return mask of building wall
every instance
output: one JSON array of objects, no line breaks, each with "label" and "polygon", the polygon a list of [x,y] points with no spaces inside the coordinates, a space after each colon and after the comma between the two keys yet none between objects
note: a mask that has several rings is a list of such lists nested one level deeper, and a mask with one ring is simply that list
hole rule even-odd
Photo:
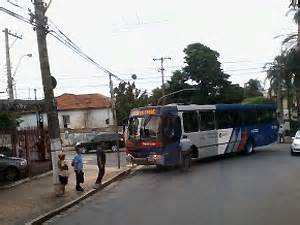
[{"label": "building wall", "polygon": [[[91,110],[82,110],[62,111],[58,112],[58,116],[60,128],[63,129],[64,127],[63,120],[63,116],[69,116],[70,118],[70,123],[68,127],[68,128],[72,129],[93,128],[100,128],[107,127],[106,121],[109,117],[109,125],[112,125],[112,113],[111,109],[93,109]],[[22,122],[23,121],[20,125],[21,128],[28,127],[35,127],[37,123],[36,122],[36,114],[26,114],[21,117]],[[47,124],[47,115],[45,114],[43,115],[44,121],[44,125],[46,128]]]},{"label": "building wall", "polygon": [[[37,125],[37,118],[35,113],[30,113],[32,114],[25,114],[21,116],[20,120],[22,121],[20,125],[20,129],[21,128],[36,127]],[[47,115],[45,114],[43,114],[44,126],[47,126],[48,122],[47,124]]]}]

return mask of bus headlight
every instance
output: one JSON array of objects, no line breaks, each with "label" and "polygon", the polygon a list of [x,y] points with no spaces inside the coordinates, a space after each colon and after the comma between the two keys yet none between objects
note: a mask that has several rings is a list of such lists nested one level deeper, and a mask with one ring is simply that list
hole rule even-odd
[{"label": "bus headlight", "polygon": [[163,164],[164,162],[164,156],[162,155],[156,154],[152,154],[148,156],[150,157],[147,159],[151,162],[153,162],[157,164]]}]

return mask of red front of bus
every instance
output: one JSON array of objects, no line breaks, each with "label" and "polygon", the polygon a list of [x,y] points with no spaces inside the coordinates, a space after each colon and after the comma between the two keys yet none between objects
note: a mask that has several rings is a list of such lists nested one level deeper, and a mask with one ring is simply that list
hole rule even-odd
[{"label": "red front of bus", "polygon": [[[127,161],[141,165],[167,165],[178,164],[179,160],[181,129],[180,124],[180,120],[178,121],[177,111],[173,108],[157,108],[145,108],[132,111],[129,120],[126,147]],[[174,121],[177,121],[177,129],[175,129]]]}]

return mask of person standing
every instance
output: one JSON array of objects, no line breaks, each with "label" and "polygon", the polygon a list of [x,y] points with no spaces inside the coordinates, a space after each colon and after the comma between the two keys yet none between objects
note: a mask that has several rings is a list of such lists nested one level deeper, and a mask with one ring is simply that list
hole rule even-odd
[{"label": "person standing", "polygon": [[281,125],[279,126],[278,135],[278,143],[283,143],[284,141],[284,135],[285,129],[284,131],[283,125]]},{"label": "person standing", "polygon": [[98,145],[97,148],[97,153],[96,151],[97,158],[98,174],[97,178],[95,183],[97,186],[102,184],[102,179],[105,173],[106,156],[104,150],[104,146],[102,145]]},{"label": "person standing", "polygon": [[76,153],[77,153],[74,157],[72,161],[72,165],[74,168],[76,179],[76,190],[79,191],[84,191],[80,184],[83,183],[84,183],[84,177],[83,166],[83,162],[81,152],[82,151],[78,148],[76,148]]},{"label": "person standing", "polygon": [[59,160],[58,163],[58,167],[59,171],[58,172],[60,184],[60,191],[59,195],[64,195],[65,191],[65,187],[68,183],[68,166],[65,160],[65,155],[63,152],[58,155]]}]

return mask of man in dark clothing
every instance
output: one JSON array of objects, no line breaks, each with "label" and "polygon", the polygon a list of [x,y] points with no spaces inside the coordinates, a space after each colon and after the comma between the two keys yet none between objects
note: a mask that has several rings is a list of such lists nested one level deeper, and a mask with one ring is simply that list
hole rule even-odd
[{"label": "man in dark clothing", "polygon": [[97,179],[95,183],[97,185],[101,185],[103,176],[104,176],[105,172],[106,157],[103,146],[102,145],[98,145],[97,148],[97,153],[96,151],[97,158],[98,174]]}]

